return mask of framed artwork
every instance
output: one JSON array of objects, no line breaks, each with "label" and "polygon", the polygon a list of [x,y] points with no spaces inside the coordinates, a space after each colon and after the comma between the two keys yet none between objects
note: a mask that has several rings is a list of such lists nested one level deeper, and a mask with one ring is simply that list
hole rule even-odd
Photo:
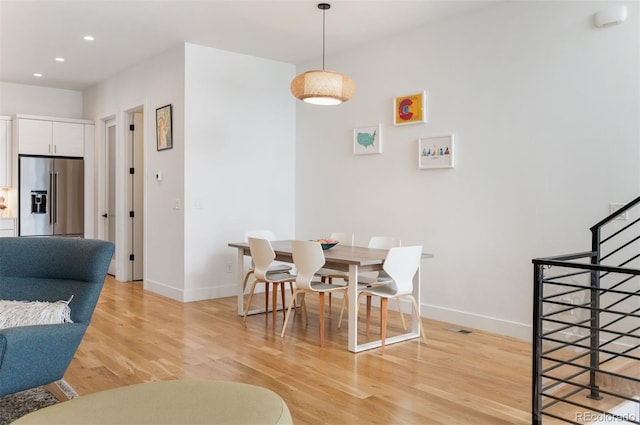
[{"label": "framed artwork", "polygon": [[382,153],[381,123],[376,126],[355,128],[353,134],[353,151],[354,155],[378,154]]},{"label": "framed artwork", "polygon": [[451,135],[418,139],[418,164],[420,169],[429,169],[450,168],[454,168],[454,134]]},{"label": "framed artwork", "polygon": [[159,151],[173,148],[172,133],[172,105],[170,104],[156,109],[156,121],[157,143],[157,150]]},{"label": "framed artwork", "polygon": [[395,97],[393,100],[393,105],[394,113],[393,122],[396,126],[400,125],[422,123],[427,123],[427,95],[426,90],[422,92],[405,96]]}]

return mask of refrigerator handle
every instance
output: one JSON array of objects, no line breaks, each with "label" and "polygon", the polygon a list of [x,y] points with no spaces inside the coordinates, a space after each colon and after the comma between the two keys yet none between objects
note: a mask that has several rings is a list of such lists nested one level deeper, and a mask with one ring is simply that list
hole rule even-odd
[{"label": "refrigerator handle", "polygon": [[54,201],[53,210],[54,214],[53,221],[54,224],[57,224],[58,220],[57,221],[58,215],[58,172],[54,172]]},{"label": "refrigerator handle", "polygon": [[50,197],[49,202],[49,221],[51,225],[53,222],[53,212],[55,204],[55,196],[53,178],[53,173],[49,173],[49,193]]}]

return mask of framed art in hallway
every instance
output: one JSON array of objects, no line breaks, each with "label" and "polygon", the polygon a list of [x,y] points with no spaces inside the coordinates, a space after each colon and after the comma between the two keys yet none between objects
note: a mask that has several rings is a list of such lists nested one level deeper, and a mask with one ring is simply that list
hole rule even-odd
[{"label": "framed art in hallway", "polygon": [[427,92],[424,91],[419,93],[403,96],[395,97],[393,100],[393,106],[394,110],[393,117],[393,122],[396,126],[400,125],[426,123],[427,121]]},{"label": "framed art in hallway", "polygon": [[156,121],[157,143],[157,150],[159,151],[173,148],[172,133],[172,105],[170,104],[156,109]]},{"label": "framed art in hallway", "polygon": [[418,164],[420,169],[429,169],[452,168],[454,167],[454,134],[436,137],[420,138],[418,141]]},{"label": "framed art in hallway", "polygon": [[353,134],[353,151],[354,155],[378,154],[382,153],[381,123],[375,126],[355,128]]}]

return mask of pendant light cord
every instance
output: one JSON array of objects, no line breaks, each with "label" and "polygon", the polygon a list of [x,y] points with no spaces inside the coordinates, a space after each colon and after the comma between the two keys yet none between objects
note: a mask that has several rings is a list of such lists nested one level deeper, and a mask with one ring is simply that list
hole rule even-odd
[{"label": "pendant light cord", "polygon": [[323,37],[322,56],[322,69],[324,72],[325,68],[325,25],[326,9],[323,8]]}]

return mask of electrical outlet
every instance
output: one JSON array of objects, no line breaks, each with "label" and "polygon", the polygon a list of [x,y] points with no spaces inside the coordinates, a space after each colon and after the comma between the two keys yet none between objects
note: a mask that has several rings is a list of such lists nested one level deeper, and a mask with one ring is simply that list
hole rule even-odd
[{"label": "electrical outlet", "polygon": [[228,262],[225,265],[225,269],[226,273],[232,273],[232,263]]},{"label": "electrical outlet", "polygon": [[[609,206],[609,212],[611,216],[613,214],[624,206],[624,204],[620,203],[610,203]],[[617,220],[627,221],[629,219],[628,212],[625,211],[625,212],[615,217],[616,221]]]}]

